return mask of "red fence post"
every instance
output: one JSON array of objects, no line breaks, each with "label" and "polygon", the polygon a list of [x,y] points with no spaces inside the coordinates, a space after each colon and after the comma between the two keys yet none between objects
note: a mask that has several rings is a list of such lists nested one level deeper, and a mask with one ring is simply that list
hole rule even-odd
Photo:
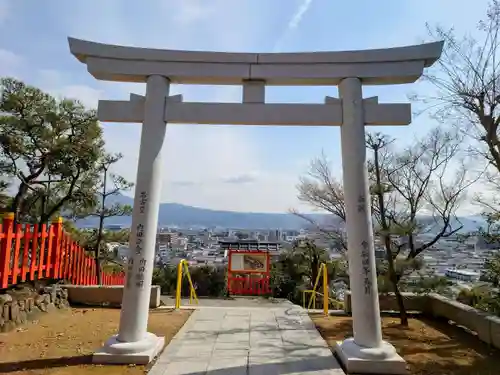
[{"label": "red fence post", "polygon": [[78,246],[76,250],[77,252],[78,261],[77,264],[76,284],[78,285],[82,285],[82,279],[83,259],[83,255],[82,257],[83,250]]},{"label": "red fence post", "polygon": [[91,285],[96,285],[96,274],[95,263],[94,259],[92,259],[91,276]]},{"label": "red fence post", "polygon": [[81,285],[81,277],[82,261],[83,263],[82,256],[82,251],[80,247],[78,245],[75,249],[77,257],[77,261],[75,279],[76,280],[75,283],[77,285]]},{"label": "red fence post", "polygon": [[69,262],[69,242],[70,240],[69,235],[63,232],[63,238],[61,255],[62,259],[61,262],[62,264],[60,278],[67,280],[68,276]]},{"label": "red fence post", "polygon": [[9,283],[11,256],[12,243],[14,235],[13,232],[13,225],[15,214],[13,213],[5,213],[3,217],[3,223],[2,228],[3,232],[0,247],[0,288],[7,288]]},{"label": "red fence post", "polygon": [[86,285],[86,270],[88,265],[87,262],[87,257],[84,250],[81,247],[81,251],[80,249],[82,256],[80,276],[81,274],[81,285]]},{"label": "red fence post", "polygon": [[15,285],[18,281],[17,280],[18,277],[21,272],[21,270],[19,266],[19,262],[20,254],[19,256],[22,234],[22,225],[20,224],[16,224],[15,226],[14,243],[13,265],[12,266],[12,278],[11,283]]},{"label": "red fence post", "polygon": [[62,279],[64,278],[65,258],[65,254],[66,234],[61,229],[61,237],[59,253],[58,279]]},{"label": "red fence post", "polygon": [[52,220],[51,226],[53,231],[53,237],[50,251],[51,253],[51,265],[52,271],[50,275],[55,279],[59,278],[60,262],[61,249],[62,233],[62,217],[58,217]]},{"label": "red fence post", "polygon": [[[38,275],[38,279],[49,276],[48,269],[49,268],[48,263],[48,257],[50,253],[50,247],[48,244],[46,247],[46,242],[47,238],[50,245],[50,241],[49,234],[47,228],[47,224],[44,223],[40,226],[39,231],[37,234],[37,238],[39,238],[39,246]],[[47,261],[45,254],[47,251]]]},{"label": "red fence post", "polygon": [[[31,244],[31,253],[30,274],[30,278],[31,280],[35,280],[35,275],[37,262],[38,246],[38,228],[40,227],[36,223],[33,227],[32,239]],[[42,277],[41,276],[40,273],[40,269],[38,269],[38,278]],[[38,264],[40,268],[40,263],[38,263]]]},{"label": "red fence post", "polygon": [[21,278],[21,282],[25,282],[27,277],[27,275],[30,269],[29,264],[29,259],[31,232],[31,228],[30,224],[26,224],[24,227],[23,236],[23,250]]},{"label": "red fence post", "polygon": [[70,273],[69,277],[71,284],[75,284],[76,269],[77,263],[77,257],[76,248],[75,250],[76,245],[74,241],[71,241],[70,252],[71,260]]},{"label": "red fence post", "polygon": [[47,256],[45,262],[45,277],[50,277],[52,270],[51,272],[51,268],[53,261],[53,256],[52,252],[54,236],[54,229],[52,225],[47,226]]},{"label": "red fence post", "polygon": [[84,256],[84,260],[83,277],[83,285],[88,285],[88,276],[89,260],[87,255],[85,253]]},{"label": "red fence post", "polygon": [[87,256],[87,260],[86,275],[86,285],[90,285],[91,275],[91,274],[92,268],[91,270],[92,264],[92,260],[90,256]]}]

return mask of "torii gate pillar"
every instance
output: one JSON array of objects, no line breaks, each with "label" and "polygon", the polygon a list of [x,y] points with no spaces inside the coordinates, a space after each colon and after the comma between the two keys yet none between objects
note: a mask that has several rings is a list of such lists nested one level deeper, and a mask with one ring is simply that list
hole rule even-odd
[{"label": "torii gate pillar", "polygon": [[118,363],[147,364],[162,350],[165,343],[163,337],[158,337],[152,333],[147,332],[147,328],[152,278],[155,255],[155,246],[161,190],[162,178],[161,152],[165,138],[166,128],[164,117],[169,89],[169,80],[165,77],[158,75],[152,75],[147,78],[143,126],[142,126],[131,230],[129,241],[128,269],[126,275],[126,283],[123,295],[119,329],[118,334],[110,338],[104,345],[102,349],[94,354],[93,361],[99,363]]},{"label": "torii gate pillar", "polygon": [[353,327],[354,337],[345,340],[336,345],[335,351],[350,373],[399,374],[406,374],[406,364],[403,358],[399,356],[392,345],[382,340],[373,233],[370,197],[366,155],[364,109],[362,94],[362,84],[358,78],[344,78],[339,85],[339,92],[342,103],[343,123],[341,127],[341,143],[343,174],[343,185],[346,204],[346,221],[349,268]]}]

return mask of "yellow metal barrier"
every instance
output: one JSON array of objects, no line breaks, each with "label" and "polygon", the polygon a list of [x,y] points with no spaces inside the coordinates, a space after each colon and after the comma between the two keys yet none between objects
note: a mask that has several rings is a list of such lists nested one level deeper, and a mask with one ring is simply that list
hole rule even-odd
[{"label": "yellow metal barrier", "polygon": [[184,274],[186,275],[189,283],[190,289],[190,295],[189,300],[192,305],[193,299],[197,305],[198,303],[198,298],[194,287],[191,278],[188,267],[188,262],[183,258],[179,263],[177,269],[177,285],[176,290],[175,309],[179,309],[181,305],[182,278]]},{"label": "yellow metal barrier", "polygon": [[[329,313],[329,295],[328,276],[328,272],[327,267],[325,263],[321,263],[319,269],[314,285],[312,290],[303,290],[303,306],[306,310],[306,297],[307,293],[311,293],[311,297],[307,309],[309,309],[316,304],[316,295],[318,294],[323,297],[323,311],[326,317]],[[323,294],[316,291],[320,279],[323,275]]]}]

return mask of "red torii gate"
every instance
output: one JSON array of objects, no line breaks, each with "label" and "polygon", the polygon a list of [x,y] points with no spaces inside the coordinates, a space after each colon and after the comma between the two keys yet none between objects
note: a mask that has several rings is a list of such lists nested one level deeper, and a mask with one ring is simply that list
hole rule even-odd
[{"label": "red torii gate", "polygon": [[266,295],[271,293],[270,286],[270,270],[271,256],[270,251],[277,251],[279,248],[279,244],[275,242],[261,242],[254,240],[240,240],[238,241],[219,241],[221,249],[227,250],[228,262],[228,270],[227,287],[229,294],[238,295]]}]

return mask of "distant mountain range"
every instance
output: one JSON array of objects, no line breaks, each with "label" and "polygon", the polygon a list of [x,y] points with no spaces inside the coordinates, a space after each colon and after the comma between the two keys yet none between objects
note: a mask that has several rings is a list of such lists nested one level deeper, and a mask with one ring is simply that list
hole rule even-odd
[{"label": "distant mountain range", "polygon": [[[295,215],[287,213],[258,213],[223,211],[200,208],[174,203],[161,203],[159,213],[159,225],[164,226],[194,227],[198,226],[203,227],[218,227],[240,229],[296,229],[305,228],[311,225],[307,221]],[[473,231],[484,225],[484,220],[479,216],[468,216],[459,218],[464,227],[461,231],[466,232]],[[105,225],[122,225],[126,227],[131,225],[131,217],[114,217],[106,219]],[[124,195],[109,196],[109,205],[118,203],[133,205],[133,199]],[[333,224],[331,215],[325,214],[311,214],[306,216],[321,224],[326,223]],[[98,219],[94,217],[78,220],[77,225],[81,227],[96,227],[98,224]],[[423,222],[429,221],[429,218],[421,217]]]}]

